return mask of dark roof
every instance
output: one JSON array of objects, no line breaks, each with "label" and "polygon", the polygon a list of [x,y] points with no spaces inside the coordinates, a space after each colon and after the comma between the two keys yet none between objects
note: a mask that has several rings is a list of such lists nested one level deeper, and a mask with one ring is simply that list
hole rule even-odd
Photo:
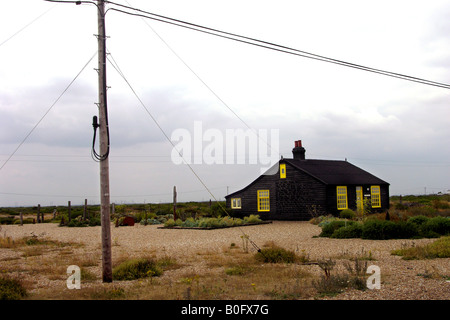
[{"label": "dark roof", "polygon": [[304,160],[296,159],[283,159],[284,162],[288,163],[294,167],[301,170],[314,177],[326,184],[336,185],[341,184],[345,185],[360,184],[389,184],[384,181],[364,170],[346,161],[334,160],[320,160],[308,159]]},{"label": "dark roof", "polygon": [[[354,165],[346,161],[338,160],[322,160],[308,159],[304,160],[298,159],[288,159],[284,158],[278,162],[281,163],[287,163],[326,184],[333,185],[373,185],[390,184],[385,181]],[[261,179],[264,175],[261,175],[251,183],[242,189],[225,196],[227,198],[237,193],[239,193],[247,189]],[[277,163],[265,173],[265,175],[274,173],[274,174],[278,174],[277,168],[279,164]]]}]

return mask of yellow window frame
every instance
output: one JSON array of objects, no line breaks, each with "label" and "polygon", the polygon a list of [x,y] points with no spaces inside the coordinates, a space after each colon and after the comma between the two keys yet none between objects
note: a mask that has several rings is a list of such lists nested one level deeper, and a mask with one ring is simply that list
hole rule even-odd
[{"label": "yellow window frame", "polygon": [[348,209],[347,189],[347,187],[345,186],[337,186],[336,189],[337,205],[337,209],[340,210]]},{"label": "yellow window frame", "polygon": [[372,208],[380,208],[381,206],[381,195],[380,186],[371,186],[371,200]]},{"label": "yellow window frame", "polygon": [[280,168],[279,166],[280,172],[280,177],[281,179],[285,179],[286,177],[286,164],[280,164]]},{"label": "yellow window frame", "polygon": [[234,209],[241,209],[241,198],[231,198],[231,208]]},{"label": "yellow window frame", "polygon": [[258,212],[266,212],[270,211],[270,194],[269,190],[259,190],[258,189],[257,194]]}]

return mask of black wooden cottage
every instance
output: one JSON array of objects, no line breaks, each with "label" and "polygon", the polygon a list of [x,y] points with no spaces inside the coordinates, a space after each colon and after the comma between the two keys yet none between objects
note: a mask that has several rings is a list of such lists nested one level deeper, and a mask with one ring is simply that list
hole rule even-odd
[{"label": "black wooden cottage", "polygon": [[271,220],[308,220],[314,216],[330,214],[337,215],[340,211],[348,208],[357,211],[369,207],[372,212],[382,212],[389,208],[389,184],[366,171],[346,161],[336,160],[325,160],[305,159],[305,150],[298,139],[293,150],[293,159],[282,158],[278,163],[243,189],[226,196],[226,206],[232,210],[234,216],[244,216],[257,213],[262,219]]}]

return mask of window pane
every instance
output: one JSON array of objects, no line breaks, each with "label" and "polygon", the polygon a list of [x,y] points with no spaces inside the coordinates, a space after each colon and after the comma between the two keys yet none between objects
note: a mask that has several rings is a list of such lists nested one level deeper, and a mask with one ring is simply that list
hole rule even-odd
[{"label": "window pane", "polygon": [[371,186],[371,200],[372,206],[373,208],[377,208],[381,207],[381,199],[380,190],[380,186]]},{"label": "window pane", "polygon": [[340,210],[346,209],[348,208],[347,201],[347,187],[345,186],[337,186],[336,192],[337,194],[337,209]]},{"label": "window pane", "polygon": [[258,190],[258,211],[270,211],[270,207],[269,190]]},{"label": "window pane", "polygon": [[241,207],[241,198],[232,198],[231,201],[231,208],[234,209],[240,209]]},{"label": "window pane", "polygon": [[286,164],[280,164],[280,178],[282,179],[286,178]]}]

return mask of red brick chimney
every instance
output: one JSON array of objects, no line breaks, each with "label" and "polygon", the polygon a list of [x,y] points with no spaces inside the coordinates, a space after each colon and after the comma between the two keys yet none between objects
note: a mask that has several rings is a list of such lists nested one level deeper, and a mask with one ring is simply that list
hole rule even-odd
[{"label": "red brick chimney", "polygon": [[305,148],[302,147],[302,142],[301,140],[297,140],[296,142],[295,140],[295,146],[292,151],[293,153],[293,157],[294,159],[305,160],[305,152],[306,152]]}]

